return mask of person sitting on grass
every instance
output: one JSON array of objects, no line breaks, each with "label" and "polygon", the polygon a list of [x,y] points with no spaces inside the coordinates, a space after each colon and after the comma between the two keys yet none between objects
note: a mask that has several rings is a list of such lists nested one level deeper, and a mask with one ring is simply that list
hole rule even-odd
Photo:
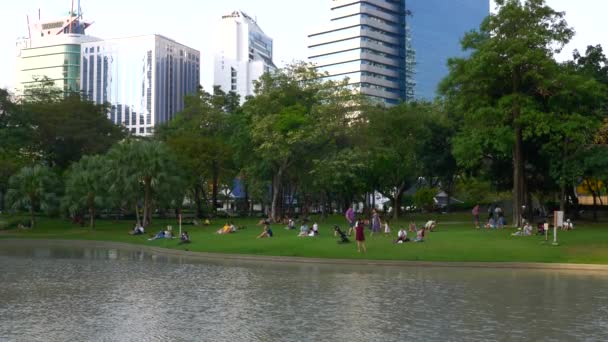
[{"label": "person sitting on grass", "polygon": [[318,236],[319,232],[319,228],[317,223],[315,222],[312,227],[312,228],[309,232],[308,236],[311,237],[313,237]]},{"label": "person sitting on grass", "polygon": [[399,231],[398,233],[397,240],[394,241],[394,243],[402,243],[410,241],[410,240],[407,236],[407,231],[402,227]]},{"label": "person sitting on grass", "polygon": [[189,235],[187,231],[184,231],[181,235],[179,244],[187,244],[191,242],[190,239]]},{"label": "person sitting on grass", "polygon": [[432,220],[430,220],[426,222],[424,226],[424,229],[429,231],[432,232],[436,227],[436,221]]},{"label": "person sitting on grass", "polygon": [[233,231],[230,225],[229,225],[227,221],[226,224],[215,233],[220,234],[229,234],[233,232]]},{"label": "person sitting on grass", "polygon": [[270,227],[270,225],[269,221],[264,221],[264,227],[262,233],[258,236],[257,237],[258,239],[263,238],[269,238],[273,236],[273,233]]},{"label": "person sitting on grass", "polygon": [[308,236],[309,232],[309,228],[306,222],[307,221],[303,221],[303,222],[300,228],[300,233],[297,235],[300,237],[304,237]]},{"label": "person sitting on grass", "polygon": [[417,235],[417,236],[414,242],[424,242],[425,233],[425,229],[424,227],[416,231]]},{"label": "person sitting on grass", "polygon": [[212,225],[211,224],[211,223],[209,219],[207,219],[209,218],[205,219],[203,224],[206,226]]},{"label": "person sitting on grass", "polygon": [[416,232],[418,230],[416,225],[415,222],[411,221],[409,224],[409,232]]},{"label": "person sitting on grass", "polygon": [[526,221],[523,223],[525,223],[523,229],[523,235],[526,236],[531,236],[532,234],[533,228],[530,222]]},{"label": "person sitting on grass", "polygon": [[547,221],[543,220],[542,221],[538,223],[537,228],[537,235],[544,235],[545,233],[545,231],[544,226],[546,222]]},{"label": "person sitting on grass", "polygon": [[295,221],[291,218],[289,218],[287,223],[287,227],[286,225],[285,229],[290,230],[295,229]]},{"label": "person sitting on grass", "polygon": [[341,230],[338,225],[335,225],[334,228],[334,236],[339,236],[340,238],[341,239],[336,242],[340,244],[341,244],[350,242],[345,233],[342,231]]},{"label": "person sitting on grass", "polygon": [[498,229],[502,229],[505,228],[506,223],[506,219],[505,219],[504,215],[500,215],[498,218],[497,223],[497,227]]},{"label": "person sitting on grass", "polygon": [[496,227],[496,223],[493,217],[490,217],[485,225],[485,228],[488,229],[495,229]]},{"label": "person sitting on grass", "polygon": [[133,230],[130,232],[128,233],[131,235],[140,235],[144,234],[144,227],[142,226],[138,223],[136,223]]},{"label": "person sitting on grass", "polygon": [[566,222],[563,223],[562,229],[565,230],[573,230],[574,228],[574,226],[570,219],[567,219]]}]

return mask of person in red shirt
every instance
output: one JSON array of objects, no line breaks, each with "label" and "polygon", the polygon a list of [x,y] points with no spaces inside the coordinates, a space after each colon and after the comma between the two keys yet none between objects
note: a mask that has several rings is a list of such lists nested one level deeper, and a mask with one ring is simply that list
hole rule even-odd
[{"label": "person in red shirt", "polygon": [[361,253],[361,248],[365,254],[366,253],[366,249],[364,231],[364,223],[363,218],[358,218],[360,219],[356,222],[355,229],[355,237],[357,244],[357,251]]}]

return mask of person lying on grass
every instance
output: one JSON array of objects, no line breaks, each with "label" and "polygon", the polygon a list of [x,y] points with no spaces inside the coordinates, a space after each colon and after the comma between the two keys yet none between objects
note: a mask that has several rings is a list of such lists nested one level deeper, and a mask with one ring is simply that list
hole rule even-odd
[{"label": "person lying on grass", "polygon": [[233,232],[233,231],[231,227],[232,226],[227,223],[215,233],[220,234],[229,234]]},{"label": "person lying on grass", "polygon": [[161,230],[154,236],[148,239],[150,241],[158,239],[164,239],[162,238],[170,239],[174,238],[172,232],[168,230],[165,231]]}]

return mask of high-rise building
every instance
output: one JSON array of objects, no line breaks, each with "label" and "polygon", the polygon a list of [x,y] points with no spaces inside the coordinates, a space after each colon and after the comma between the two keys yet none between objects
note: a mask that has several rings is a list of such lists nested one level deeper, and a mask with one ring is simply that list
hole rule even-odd
[{"label": "high-rise building", "polygon": [[448,74],[447,61],[449,57],[463,56],[459,43],[465,32],[477,28],[489,12],[489,0],[367,0],[363,1],[349,0],[332,0],[331,7],[332,14],[330,24],[309,36],[309,60],[318,66],[319,70],[327,73],[327,78],[340,80],[348,77],[350,86],[373,100],[389,105],[416,99],[434,99],[439,81]]},{"label": "high-rise building", "polygon": [[90,24],[83,21],[79,14],[69,13],[64,17],[51,20],[40,20],[31,24],[28,28],[29,36],[19,39],[17,43],[17,55],[16,92],[18,96],[27,95],[29,90],[39,87],[42,80],[52,81],[55,87],[62,90],[66,93],[71,92],[78,92],[80,88],[80,47],[82,43],[99,40],[96,38],[85,35],[85,30]]},{"label": "high-rise building", "polygon": [[240,95],[242,103],[247,95],[254,95],[254,81],[258,80],[264,73],[276,70],[273,60],[273,40],[264,33],[255,20],[241,11],[235,11],[230,14],[223,16],[220,25],[215,56],[214,85],[220,86],[223,91],[228,92],[232,91]]},{"label": "high-rise building", "polygon": [[159,35],[142,36],[105,40],[82,44],[81,49],[82,58],[81,67],[81,91],[91,100],[100,104],[105,103],[109,104],[109,117],[114,123],[125,126],[131,133],[139,135],[151,135],[154,131],[154,127],[171,119],[184,108],[184,97],[197,91],[200,81],[200,52]]}]

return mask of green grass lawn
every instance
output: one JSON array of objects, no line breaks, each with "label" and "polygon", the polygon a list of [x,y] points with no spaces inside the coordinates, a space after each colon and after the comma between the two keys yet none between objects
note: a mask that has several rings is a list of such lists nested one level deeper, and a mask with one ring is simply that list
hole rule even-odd
[{"label": "green grass lawn", "polygon": [[[425,243],[392,244],[398,229],[405,221],[392,225],[392,236],[370,236],[366,233],[367,254],[357,253],[353,235],[351,244],[337,244],[331,227],[337,223],[344,229],[345,223],[342,217],[332,217],[319,222],[321,235],[315,238],[297,237],[297,230],[287,231],[282,224],[272,225],[274,238],[256,239],[262,228],[256,225],[254,219],[234,219],[236,226],[244,225],[248,228],[229,235],[218,235],[214,233],[226,222],[217,219],[209,226],[184,226],[191,236],[192,244],[178,246],[178,239],[171,240],[167,239],[148,241],[148,233],[155,233],[167,225],[172,225],[176,235],[178,228],[175,220],[156,220],[146,231],[146,236],[131,236],[126,233],[132,228],[133,221],[99,220],[94,230],[83,228],[61,219],[39,218],[36,227],[30,230],[0,230],[0,239],[14,238],[35,239],[92,240],[121,242],[174,249],[206,252],[282,256],[292,256],[324,258],[390,260],[511,262],[587,263],[592,264],[608,264],[608,227],[604,224],[577,224],[575,231],[558,231],[560,246],[543,243],[544,237],[539,236],[523,237],[510,236],[516,230],[512,228],[500,230],[473,229],[468,216],[462,214],[438,215],[439,224],[437,231],[428,234]],[[416,216],[407,219],[414,219],[420,226],[426,217]],[[12,219],[5,216],[0,218],[0,226]]]}]

